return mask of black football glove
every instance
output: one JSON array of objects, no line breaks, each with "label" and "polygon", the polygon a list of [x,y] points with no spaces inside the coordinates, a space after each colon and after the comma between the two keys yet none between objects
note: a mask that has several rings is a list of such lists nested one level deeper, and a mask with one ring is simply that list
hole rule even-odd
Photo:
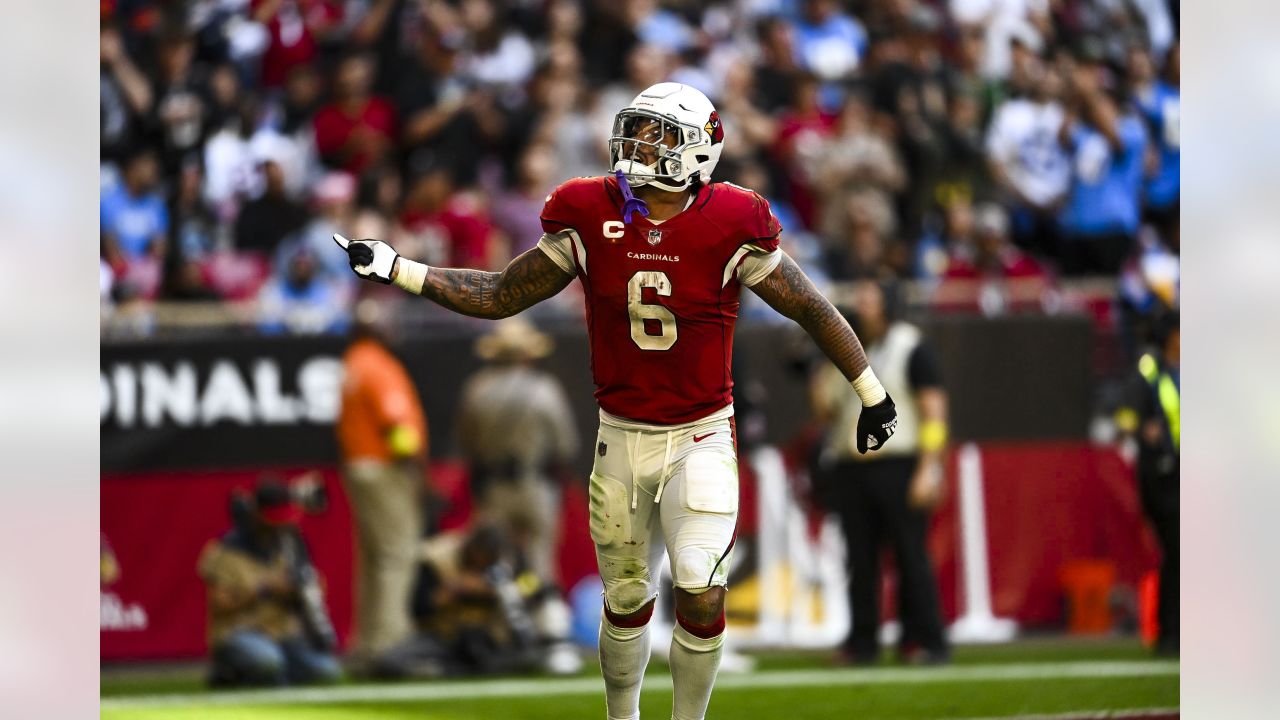
[{"label": "black football glove", "polygon": [[897,414],[895,405],[891,397],[886,394],[885,399],[876,405],[862,408],[857,425],[856,445],[860,454],[866,454],[869,449],[873,451],[882,447],[887,440],[894,434],[897,426]]},{"label": "black football glove", "polygon": [[376,240],[349,240],[339,234],[334,233],[333,240],[347,252],[350,265],[355,273],[362,278],[386,284],[392,283],[391,276],[398,254],[389,244]]}]

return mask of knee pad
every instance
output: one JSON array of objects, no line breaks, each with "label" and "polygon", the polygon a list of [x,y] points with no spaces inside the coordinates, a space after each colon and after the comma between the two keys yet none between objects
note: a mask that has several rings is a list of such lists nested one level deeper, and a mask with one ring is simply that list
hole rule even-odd
[{"label": "knee pad", "polygon": [[654,597],[645,579],[639,578],[621,578],[616,580],[606,581],[604,594],[606,614],[612,616],[626,616],[637,612]]}]

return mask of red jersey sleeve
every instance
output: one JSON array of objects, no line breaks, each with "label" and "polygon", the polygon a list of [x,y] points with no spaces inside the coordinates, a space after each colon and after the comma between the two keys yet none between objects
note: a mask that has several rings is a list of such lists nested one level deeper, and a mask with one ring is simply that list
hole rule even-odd
[{"label": "red jersey sleeve", "polygon": [[583,194],[584,186],[592,181],[599,182],[600,178],[576,178],[564,182],[547,196],[540,218],[543,231],[549,234],[559,233],[567,229],[575,229],[583,206]]},{"label": "red jersey sleeve", "polygon": [[771,210],[769,203],[765,198],[754,191],[750,191],[751,211],[747,218],[746,238],[743,242],[749,242],[767,251],[771,252],[779,248],[779,237],[783,227]]}]

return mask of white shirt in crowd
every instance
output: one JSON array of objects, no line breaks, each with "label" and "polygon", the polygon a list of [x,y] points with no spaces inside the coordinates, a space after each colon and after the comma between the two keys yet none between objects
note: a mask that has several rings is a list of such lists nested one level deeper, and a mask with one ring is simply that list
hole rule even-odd
[{"label": "white shirt in crowd", "polygon": [[957,23],[964,25],[978,25],[985,28],[984,53],[982,72],[985,77],[1000,79],[1007,78],[1011,70],[1012,58],[1010,43],[1015,37],[1037,50],[1042,46],[1042,38],[1030,20],[1031,16],[1043,16],[1049,13],[1049,0],[950,0],[951,15]]},{"label": "white shirt in crowd", "polygon": [[1000,107],[992,121],[986,142],[988,156],[1001,167],[1017,190],[1038,207],[1044,208],[1061,198],[1069,189],[1071,172],[1069,159],[1059,143],[1058,134],[1064,120],[1063,107],[1056,102],[1037,102],[1025,99],[1008,101]]}]

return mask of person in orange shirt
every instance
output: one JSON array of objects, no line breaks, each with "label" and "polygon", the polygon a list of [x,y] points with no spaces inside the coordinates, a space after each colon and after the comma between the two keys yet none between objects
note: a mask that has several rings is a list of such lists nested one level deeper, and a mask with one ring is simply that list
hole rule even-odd
[{"label": "person in orange shirt", "polygon": [[388,339],[379,324],[376,305],[366,300],[358,305],[352,341],[343,357],[344,378],[336,429],[344,478],[354,514],[358,540],[356,654],[357,663],[367,663],[411,635],[410,601],[415,573],[417,548],[423,532],[422,499],[426,483],[428,428],[420,397],[404,366],[388,348]]}]

